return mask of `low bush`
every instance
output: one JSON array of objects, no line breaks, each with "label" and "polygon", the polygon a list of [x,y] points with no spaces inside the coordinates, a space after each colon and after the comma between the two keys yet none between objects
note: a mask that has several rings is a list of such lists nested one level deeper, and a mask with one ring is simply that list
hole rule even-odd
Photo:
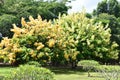
[{"label": "low bush", "polygon": [[109,65],[103,65],[99,66],[96,66],[96,69],[99,70],[105,70],[109,72],[117,70],[118,71],[120,71],[120,66],[117,66],[113,65],[115,66]]},{"label": "low bush", "polygon": [[54,75],[50,70],[40,67],[42,68],[38,67],[37,67],[33,65],[21,65],[21,66],[14,70],[12,72],[10,77],[7,77],[3,80],[54,80],[54,76],[52,75]]},{"label": "low bush", "polygon": [[86,71],[90,70],[95,71],[96,70],[96,66],[99,66],[100,65],[99,62],[98,62],[94,60],[82,60],[78,62],[77,66],[82,66],[84,68],[82,69]]},{"label": "low bush", "polygon": [[82,60],[78,62],[77,66],[82,66],[82,69],[88,72],[88,78],[90,75],[90,71],[96,71],[98,69],[95,67],[100,65],[99,62],[92,60]]},{"label": "low bush", "polygon": [[119,77],[120,79],[120,67],[118,66],[112,66],[100,65],[102,66],[98,66],[96,67],[99,74],[104,78],[106,79],[104,80],[120,80]]},{"label": "low bush", "polygon": [[78,62],[78,66],[82,66],[80,65],[85,66],[91,65],[92,66],[96,66],[100,65],[99,62],[98,62],[94,60],[82,60]]}]

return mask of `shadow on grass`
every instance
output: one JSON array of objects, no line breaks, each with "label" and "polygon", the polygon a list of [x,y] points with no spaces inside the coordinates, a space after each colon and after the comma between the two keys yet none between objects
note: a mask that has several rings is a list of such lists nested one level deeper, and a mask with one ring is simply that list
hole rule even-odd
[{"label": "shadow on grass", "polygon": [[96,78],[94,77],[99,78],[104,78],[102,76],[98,75],[91,75],[90,77]]},{"label": "shadow on grass", "polygon": [[92,78],[90,80],[95,78],[96,79],[100,80],[99,79],[103,80],[103,77],[96,72],[90,72],[90,75],[92,76],[88,77],[88,73],[84,71],[80,68],[75,69],[67,68],[51,67],[49,68],[47,69],[49,69],[57,75],[65,75],[63,76],[68,75],[73,75],[71,76],[75,77],[75,75],[79,75],[79,77],[84,77],[90,79],[88,78]]},{"label": "shadow on grass", "polygon": [[56,74],[73,74],[84,75],[85,72],[84,71],[80,69],[76,69],[66,68],[52,67],[51,68],[47,68],[49,69]]}]

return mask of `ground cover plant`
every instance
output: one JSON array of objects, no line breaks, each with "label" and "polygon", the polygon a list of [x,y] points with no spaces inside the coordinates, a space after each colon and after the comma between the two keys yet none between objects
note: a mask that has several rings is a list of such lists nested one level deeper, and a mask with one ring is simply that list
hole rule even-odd
[{"label": "ground cover plant", "polygon": [[22,65],[12,71],[11,72],[10,76],[9,77],[5,77],[5,80],[54,80],[53,74],[54,75],[50,70],[40,67],[36,67],[35,65]]}]

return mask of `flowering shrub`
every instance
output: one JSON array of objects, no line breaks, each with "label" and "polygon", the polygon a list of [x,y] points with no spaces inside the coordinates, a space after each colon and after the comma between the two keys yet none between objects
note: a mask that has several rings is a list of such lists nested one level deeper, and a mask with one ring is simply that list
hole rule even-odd
[{"label": "flowering shrub", "polygon": [[[60,16],[59,19],[56,20],[55,23],[63,27],[64,33],[65,31],[67,36],[66,41],[68,41],[68,45],[70,46],[66,46],[69,48],[68,51],[70,54],[68,54],[73,56],[71,56],[72,60],[76,60],[78,61],[82,59],[96,59],[106,61],[112,58],[113,59],[117,59],[118,57],[118,55],[119,51],[117,50],[118,44],[116,42],[112,42],[110,41],[111,33],[110,35],[111,30],[107,26],[107,24],[105,28],[101,23],[94,23],[94,19],[90,19],[85,16],[85,12],[83,11],[84,12],[73,14]],[[75,52],[74,51],[80,51],[77,53]],[[67,59],[67,57],[69,56],[65,55]],[[72,51],[70,50],[75,50],[73,51]]]},{"label": "flowering shrub", "polygon": [[33,19],[33,17],[31,16],[29,17],[30,21],[28,22],[26,22],[23,17],[21,21],[22,24],[22,27],[20,28],[13,24],[14,28],[10,30],[15,33],[11,39],[5,38],[3,38],[2,42],[0,44],[0,53],[1,57],[3,57],[5,61],[9,61],[9,63],[24,63],[32,60],[33,61],[38,61],[42,63],[45,63],[52,60],[56,58],[58,61],[61,60],[62,60],[64,53],[63,55],[64,47],[64,33],[59,25],[53,25],[50,20],[48,23],[46,20],[42,20],[40,16],[38,16],[38,19]]},{"label": "flowering shrub", "polygon": [[8,61],[13,64],[18,63],[24,63],[30,61],[38,61],[43,64],[50,62],[54,64],[62,63],[65,64],[66,62],[71,63],[75,66],[78,61],[82,59],[101,58],[99,59],[107,60],[111,58],[116,59],[117,59],[118,55],[118,51],[117,49],[118,45],[114,42],[110,42],[110,29],[106,27],[104,27],[99,23],[94,24],[94,23],[93,19],[90,19],[86,18],[84,12],[78,14],[64,15],[55,20],[51,21],[42,20],[40,16],[39,15],[37,19],[34,19],[31,15],[29,18],[30,22],[29,20],[27,23],[23,17],[21,20],[22,27],[20,28],[13,24],[14,28],[10,30],[15,33],[14,34],[12,38],[9,39],[4,37],[0,44],[0,57],[4,59],[4,61]]}]

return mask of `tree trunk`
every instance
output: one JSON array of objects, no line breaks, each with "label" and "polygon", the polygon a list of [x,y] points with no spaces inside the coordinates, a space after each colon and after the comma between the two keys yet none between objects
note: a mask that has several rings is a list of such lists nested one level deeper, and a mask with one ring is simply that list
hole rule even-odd
[{"label": "tree trunk", "polygon": [[77,66],[76,61],[73,61],[71,64],[72,69],[75,69]]}]

